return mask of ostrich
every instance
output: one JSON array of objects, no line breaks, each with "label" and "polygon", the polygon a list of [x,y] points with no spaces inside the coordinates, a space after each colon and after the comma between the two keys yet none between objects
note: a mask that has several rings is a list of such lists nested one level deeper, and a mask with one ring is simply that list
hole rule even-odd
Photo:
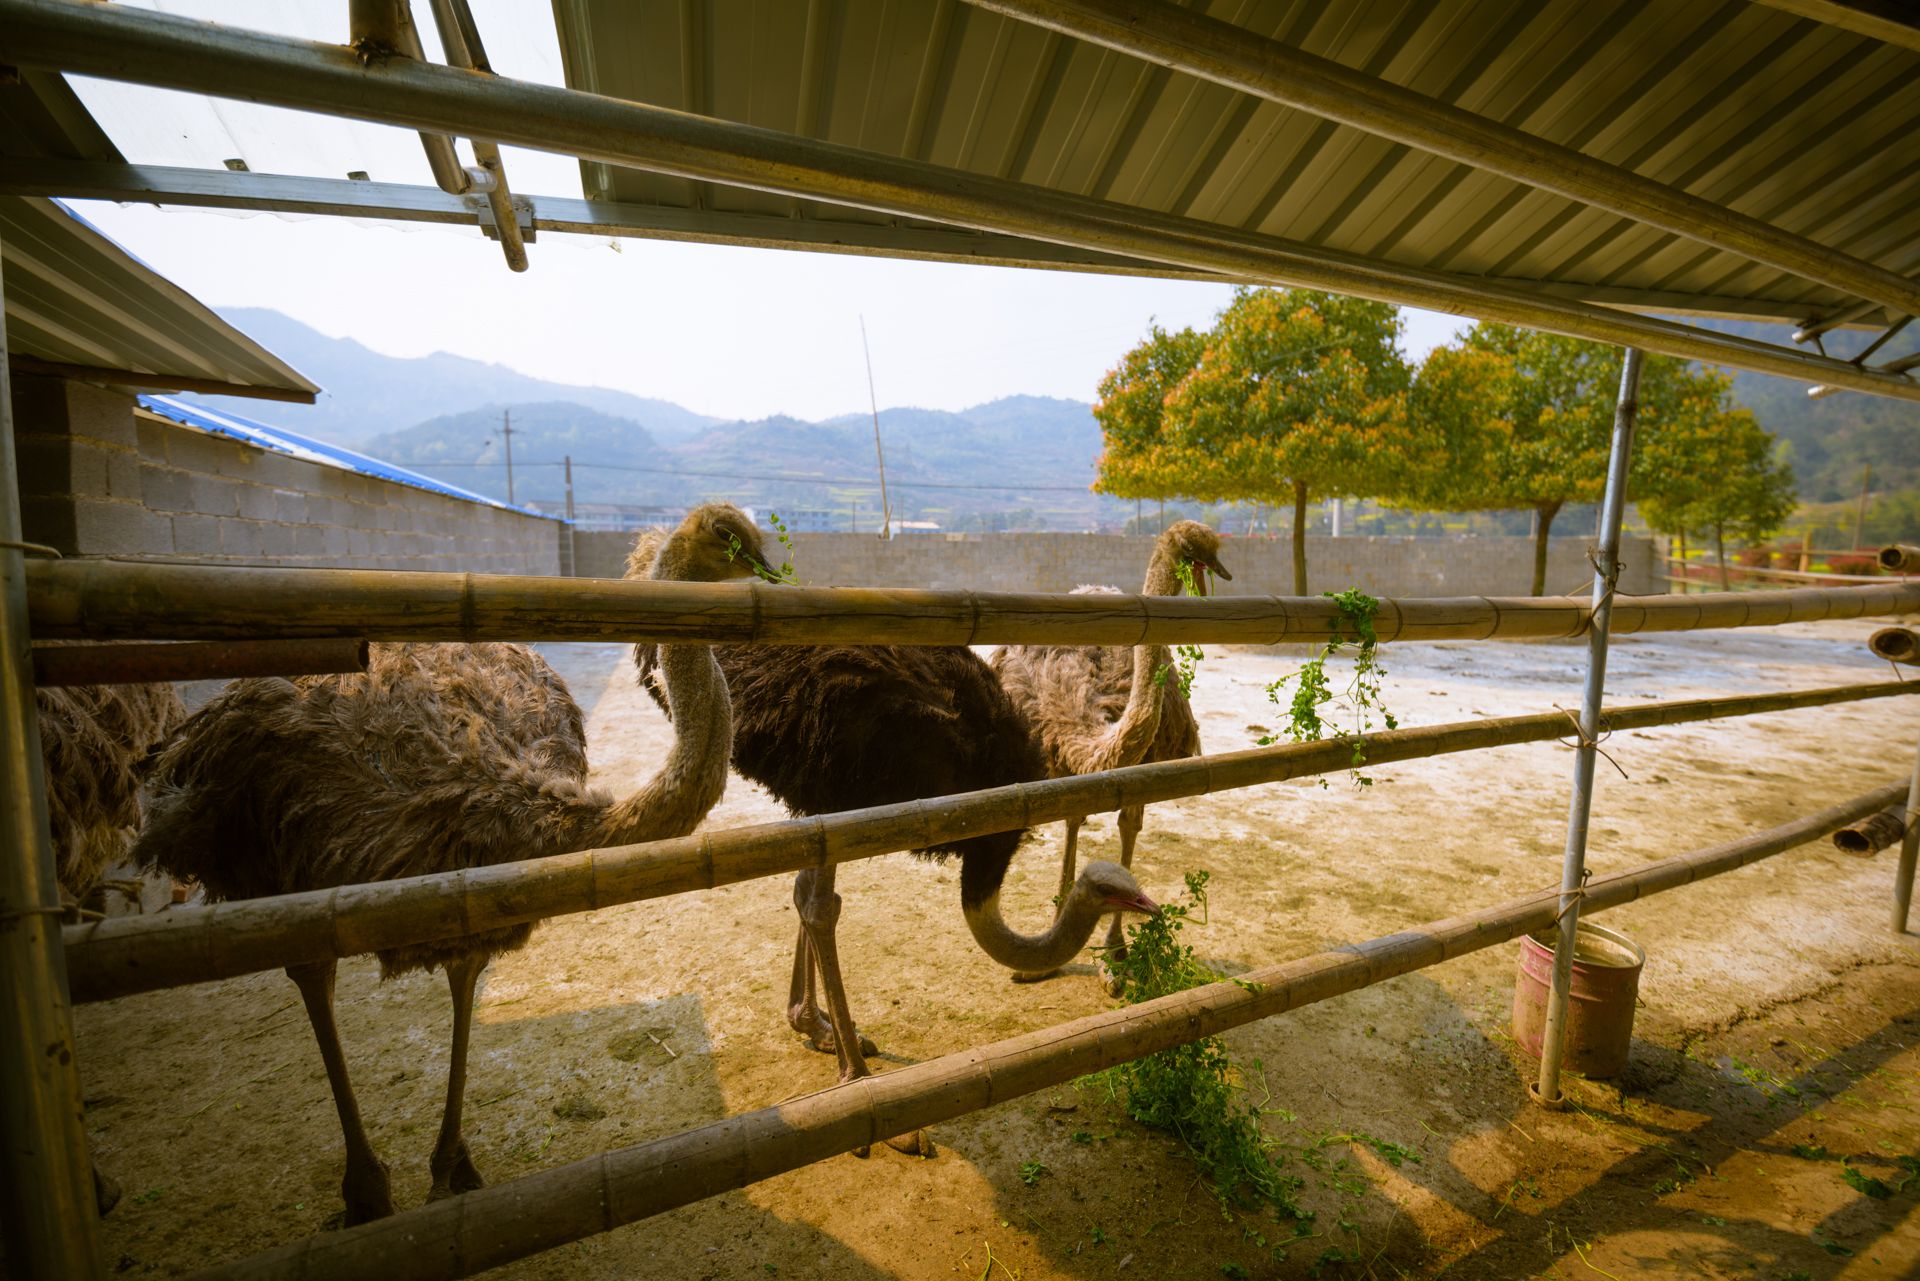
[{"label": "ostrich", "polygon": [[[1078,775],[1148,761],[1180,759],[1200,754],[1199,728],[1186,698],[1172,683],[1169,658],[1163,646],[1069,646],[1028,645],[1000,647],[990,664],[1011,698],[1035,728],[1050,776]],[[1176,595],[1182,590],[1181,564],[1187,567],[1196,591],[1206,594],[1208,572],[1230,582],[1231,576],[1219,562],[1220,537],[1205,524],[1180,520],[1157,537],[1141,594]],[[1129,869],[1145,812],[1142,806],[1126,806],[1119,813],[1120,865]],[[1061,879],[1062,902],[1075,879],[1077,837],[1084,818],[1069,818],[1066,827]],[[1105,961],[1125,954],[1120,916],[1113,916],[1102,963],[1107,989],[1117,996],[1121,984]],[[1076,593],[1120,593],[1113,587],[1083,586]],[[1052,971],[1015,973],[1016,980],[1032,982]]]},{"label": "ostrich", "polygon": [[[723,795],[731,717],[726,690],[706,645],[664,646],[661,666],[677,734],[663,767],[639,790],[620,802],[588,787],[582,713],[559,676],[525,645],[497,644],[376,644],[365,675],[237,680],[189,721],[155,766],[147,827],[136,850],[145,862],[203,881],[211,900],[241,899],[415,875],[687,834]],[[475,981],[491,957],[524,946],[533,928],[527,924],[380,952],[382,977],[439,966],[447,976],[454,1014],[445,1112],[430,1164],[433,1199],[483,1186],[460,1127]],[[313,1026],[344,1134],[346,1223],[354,1224],[393,1213],[389,1179],[363,1127],[334,1020],[334,960],[287,967]],[[660,547],[651,578],[715,581],[751,575],[762,550],[753,524],[732,505],[712,504],[695,509]]]},{"label": "ostrich", "polygon": [[[50,831],[58,888],[69,909],[77,913],[98,887],[105,868],[127,858],[141,820],[140,778],[146,758],[185,720],[186,711],[174,687],[167,682],[35,689],[35,700]],[[120,1186],[95,1164],[93,1174],[97,1211],[104,1217],[122,1196]]]},{"label": "ostrich", "polygon": [[[983,660],[965,647],[887,646],[720,646],[713,649],[735,706],[734,768],[802,817],[1043,779],[1047,769],[1031,729]],[[1017,830],[953,840],[915,851],[927,857],[961,856],[961,911],[975,941],[993,960],[1016,971],[1057,969],[1082,948],[1105,913],[1158,911],[1126,870],[1108,862],[1091,862],[1063,897],[1053,924],[1037,936],[1016,932],[1002,916],[998,897],[1012,858],[1027,833]],[[800,872],[793,893],[799,920],[787,1009],[789,1023],[817,1050],[837,1054],[842,1083],[871,1074],[865,1056],[877,1052],[872,1042],[858,1033],[847,999],[834,936],[841,903],[832,866]],[[642,684],[672,712],[659,687],[659,650],[642,644],[634,650]],[[888,1140],[898,1151],[934,1155],[928,1136],[918,1132]],[[822,1010],[815,977],[826,992]]]}]

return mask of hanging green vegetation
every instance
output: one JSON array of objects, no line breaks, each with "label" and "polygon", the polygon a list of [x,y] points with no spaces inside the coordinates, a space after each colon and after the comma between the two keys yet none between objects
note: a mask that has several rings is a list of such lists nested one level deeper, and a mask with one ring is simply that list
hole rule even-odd
[{"label": "hanging green vegetation", "polygon": [[[1387,671],[1377,660],[1378,639],[1374,624],[1379,601],[1354,588],[1338,593],[1322,593],[1337,604],[1342,625],[1320,651],[1297,671],[1266,686],[1269,699],[1288,713],[1287,733],[1293,742],[1319,741],[1343,730],[1321,715],[1321,707],[1338,700],[1346,703],[1352,717],[1349,733],[1355,784],[1367,788],[1373,780],[1359,771],[1366,761],[1367,734],[1378,724],[1391,731],[1399,723],[1381,698],[1381,682]],[[1354,654],[1354,672],[1343,690],[1336,692],[1326,672],[1325,662],[1351,648]],[[1263,747],[1279,741],[1279,734],[1266,734],[1255,741]],[[1283,704],[1281,694],[1290,683],[1293,687],[1290,699]],[[1323,776],[1319,785],[1328,786]]]}]

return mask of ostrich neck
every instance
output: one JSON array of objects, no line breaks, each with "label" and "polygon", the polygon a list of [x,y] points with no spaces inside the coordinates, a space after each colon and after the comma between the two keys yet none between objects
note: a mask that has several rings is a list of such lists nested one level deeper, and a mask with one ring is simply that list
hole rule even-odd
[{"label": "ostrich neck", "polygon": [[1040,934],[1024,935],[1011,928],[1001,914],[998,889],[978,905],[963,907],[966,923],[979,946],[997,963],[1017,971],[1040,973],[1052,971],[1068,963],[1088,941],[1105,910],[1077,888],[1070,892],[1053,924]]},{"label": "ostrich neck", "polygon": [[[1133,647],[1132,675],[1127,702],[1120,717],[1092,748],[1076,773],[1085,773],[1139,763],[1150,750],[1161,719],[1167,681],[1173,680],[1172,656],[1166,646],[1138,645]],[[1178,595],[1183,589],[1175,567],[1178,559],[1169,547],[1157,543],[1148,567],[1142,595]]]},{"label": "ostrich neck", "polygon": [[728,690],[708,645],[661,645],[658,659],[676,738],[664,764],[645,785],[601,814],[586,845],[592,847],[673,838],[692,831],[724,793],[731,747],[731,712]]}]

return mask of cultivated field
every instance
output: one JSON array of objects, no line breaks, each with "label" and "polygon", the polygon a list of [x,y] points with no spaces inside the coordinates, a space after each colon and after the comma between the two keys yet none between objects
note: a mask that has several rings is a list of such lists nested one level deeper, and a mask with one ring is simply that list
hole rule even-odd
[{"label": "cultivated field", "polygon": [[[1840,1160],[1895,1187],[1920,1149],[1920,948],[1887,932],[1891,856],[1864,862],[1814,846],[1605,916],[1648,948],[1632,1069],[1617,1083],[1570,1082],[1572,1109],[1546,1114],[1525,1101],[1530,1068],[1506,1033],[1517,945],[1511,944],[1237,1032],[1228,1039],[1319,1217],[1277,1260],[1288,1226],[1225,1218],[1172,1139],[1132,1123],[1098,1090],[1064,1088],[936,1127],[939,1157],[834,1160],[503,1270],[522,1278],[1022,1278],[1309,1276],[1331,1248],[1360,1261],[1319,1267],[1324,1276],[1870,1278],[1920,1275],[1920,1178],[1883,1200],[1850,1187]],[[495,1182],[829,1085],[834,1060],[806,1049],[782,1018],[795,920],[784,878],[560,919],[486,973],[474,1037],[466,1119],[477,1165]],[[1174,898],[1188,868],[1213,872],[1212,920],[1188,938],[1228,974],[1557,885],[1571,753],[1543,744],[1381,768],[1371,791],[1304,781],[1152,808],[1136,867],[1149,894]],[[106,1223],[108,1258],[133,1275],[181,1272],[312,1234],[339,1211],[340,1135],[320,1062],[291,983],[272,974],[82,1008],[79,1045],[97,1156],[128,1194]],[[1890,780],[1911,766],[1920,704],[1893,700],[1620,736],[1606,744],[1630,778],[1601,765],[1590,862],[1602,873],[1774,825]],[[855,1013],[882,1048],[881,1070],[1105,1008],[1088,956],[1064,978],[1016,987],[969,940],[958,909],[957,872],[896,856],[843,868],[841,941]],[[339,1014],[362,1105],[403,1207],[422,1200],[444,1081],[450,1010],[437,975],[379,984],[370,957],[342,965]],[[1616,641],[1608,697],[1625,702],[1867,681],[1889,674],[1865,656],[1865,622]],[[1409,726],[1577,704],[1583,647],[1441,643],[1388,649],[1388,703]],[[670,735],[616,646],[545,646],[586,710],[597,779],[621,792],[656,767]],[[1278,720],[1262,689],[1300,655],[1209,649],[1193,693],[1210,750],[1240,748]],[[1056,884],[1058,828],[1033,840],[1008,881],[1009,919],[1036,928]],[[781,816],[766,795],[736,779],[709,823],[723,827]],[[1414,1150],[1419,1159],[1392,1166],[1356,1133]],[[1082,834],[1093,855],[1113,848],[1108,815]]]}]

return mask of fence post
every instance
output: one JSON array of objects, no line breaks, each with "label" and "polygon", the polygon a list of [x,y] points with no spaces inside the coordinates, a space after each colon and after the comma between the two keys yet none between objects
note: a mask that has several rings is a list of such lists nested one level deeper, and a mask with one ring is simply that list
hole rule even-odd
[{"label": "fence post", "polygon": [[1904,935],[1908,929],[1917,864],[1920,860],[1920,750],[1917,749],[1915,770],[1910,784],[1905,813],[1905,830],[1895,876],[1892,926],[1895,933]]},{"label": "fence post", "polygon": [[9,1276],[97,1280],[104,1272],[74,1046],[60,928],[60,903],[49,830],[32,676],[9,366],[6,359],[4,310],[0,308],[0,971],[7,979],[0,1003],[0,1169],[7,1192],[0,1196],[0,1238],[4,1238]]},{"label": "fence post", "polygon": [[1588,665],[1582,701],[1559,906],[1559,924],[1538,1082],[1533,1088],[1535,1101],[1552,1108],[1562,1104],[1559,1080],[1564,1051],[1572,959],[1586,870],[1585,857],[1608,648],[1612,598],[1619,573],[1619,545],[1637,406],[1637,395],[1643,356],[1637,349],[1626,349],[1624,355],[1594,567]]}]

